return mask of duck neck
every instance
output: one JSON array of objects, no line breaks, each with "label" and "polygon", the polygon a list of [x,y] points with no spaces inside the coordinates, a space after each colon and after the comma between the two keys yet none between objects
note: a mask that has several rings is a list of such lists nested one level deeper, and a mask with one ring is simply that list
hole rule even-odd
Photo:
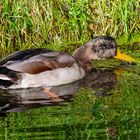
[{"label": "duck neck", "polygon": [[82,46],[76,50],[73,54],[73,56],[83,68],[85,71],[86,72],[88,73],[89,72],[92,70],[92,65],[90,61],[88,59],[86,55],[86,53],[87,49],[83,46]]}]

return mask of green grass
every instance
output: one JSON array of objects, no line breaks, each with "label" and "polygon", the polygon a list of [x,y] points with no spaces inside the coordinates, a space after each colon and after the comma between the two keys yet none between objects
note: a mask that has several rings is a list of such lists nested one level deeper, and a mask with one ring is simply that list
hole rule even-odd
[{"label": "green grass", "polygon": [[82,44],[95,36],[102,35],[110,35],[117,38],[123,35],[126,42],[129,41],[131,36],[135,33],[139,33],[140,26],[139,23],[140,18],[139,15],[139,1],[135,0],[110,0],[112,1],[104,0],[93,1],[91,0],[81,0],[77,1],[71,0],[52,0],[48,1],[42,0],[34,0],[30,1],[26,0],[2,0],[0,3],[0,43],[1,49],[0,53],[4,54],[10,53],[14,51],[29,48],[44,47],[48,47],[53,49],[65,51],[70,52],[74,50],[74,48]]}]

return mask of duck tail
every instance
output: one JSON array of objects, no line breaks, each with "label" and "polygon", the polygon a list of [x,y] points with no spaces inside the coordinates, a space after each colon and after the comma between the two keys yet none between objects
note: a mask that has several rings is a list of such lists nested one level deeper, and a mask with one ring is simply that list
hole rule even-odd
[{"label": "duck tail", "polygon": [[0,80],[11,81],[12,79],[6,75],[2,74],[0,74]]},{"label": "duck tail", "polygon": [[0,67],[0,88],[6,88],[16,83],[18,79],[17,72],[7,69],[9,68],[4,67]]}]

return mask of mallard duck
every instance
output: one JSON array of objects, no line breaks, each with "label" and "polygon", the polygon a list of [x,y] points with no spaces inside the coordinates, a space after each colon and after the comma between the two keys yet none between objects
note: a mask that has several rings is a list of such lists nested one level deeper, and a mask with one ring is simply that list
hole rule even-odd
[{"label": "mallard duck", "polygon": [[115,56],[117,59],[117,45],[115,39],[109,36],[99,36],[101,37],[96,37],[78,48],[73,54],[72,56],[63,52],[55,51],[50,50],[45,48],[41,48],[29,49],[21,51],[16,52],[8,56],[0,61],[0,83],[1,87],[8,88],[24,88],[37,87],[46,86],[48,87],[61,85],[68,84],[83,78],[86,74],[86,73],[90,72],[92,68],[92,63],[91,65],[92,60],[97,59],[99,60],[102,59],[110,58]]}]

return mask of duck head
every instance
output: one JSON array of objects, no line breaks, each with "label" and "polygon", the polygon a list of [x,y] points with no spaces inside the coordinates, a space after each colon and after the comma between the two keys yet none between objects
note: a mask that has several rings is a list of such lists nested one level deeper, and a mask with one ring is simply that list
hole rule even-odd
[{"label": "duck head", "polygon": [[113,57],[118,59],[131,62],[135,60],[134,59],[130,57],[125,54],[122,54],[118,48],[117,49],[117,44],[114,38],[113,38],[109,36],[98,36],[100,37],[96,37],[88,42],[81,46],[74,52],[73,57],[82,65],[86,72],[87,72],[91,71],[92,67],[92,63],[91,65],[92,60],[101,60],[111,58]]}]

